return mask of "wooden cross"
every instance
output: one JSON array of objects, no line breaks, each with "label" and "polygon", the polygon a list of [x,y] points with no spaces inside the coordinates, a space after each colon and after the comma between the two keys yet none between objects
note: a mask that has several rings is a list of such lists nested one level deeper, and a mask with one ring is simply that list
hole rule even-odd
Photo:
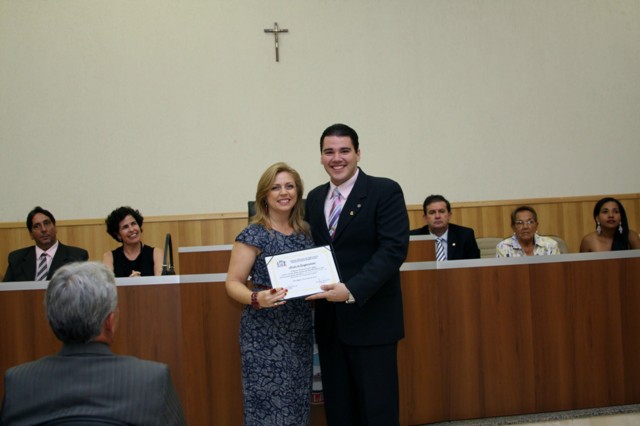
[{"label": "wooden cross", "polygon": [[273,33],[275,38],[275,48],[276,62],[279,62],[279,33],[288,33],[288,29],[280,29],[277,22],[274,23],[274,28],[270,29],[264,29],[265,34],[266,33]]}]

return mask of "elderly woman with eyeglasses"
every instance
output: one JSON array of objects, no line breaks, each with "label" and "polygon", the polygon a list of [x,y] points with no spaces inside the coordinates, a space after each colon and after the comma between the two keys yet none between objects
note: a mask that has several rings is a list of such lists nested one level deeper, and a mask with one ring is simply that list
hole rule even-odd
[{"label": "elderly woman with eyeglasses", "polygon": [[537,214],[533,208],[529,206],[520,206],[513,211],[511,215],[511,224],[514,234],[510,237],[497,244],[496,251],[496,257],[510,257],[531,256],[560,254],[558,244],[553,238],[537,235],[537,229],[538,225]]}]

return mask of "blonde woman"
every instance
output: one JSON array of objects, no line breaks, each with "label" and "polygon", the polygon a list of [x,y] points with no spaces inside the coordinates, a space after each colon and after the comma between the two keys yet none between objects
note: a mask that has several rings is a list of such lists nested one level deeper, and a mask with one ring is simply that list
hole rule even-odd
[{"label": "blonde woman", "polygon": [[[309,303],[302,298],[284,300],[286,289],[272,288],[264,257],[314,247],[308,226],[303,219],[303,184],[298,172],[284,163],[275,163],[264,172],[258,183],[255,201],[256,213],[247,227],[238,235],[232,250],[226,285],[228,295],[245,306],[241,317],[240,332],[240,342],[242,361],[242,378],[245,425],[306,425],[309,421],[312,380],[312,318]],[[246,285],[250,279],[253,285],[251,289]]]}]

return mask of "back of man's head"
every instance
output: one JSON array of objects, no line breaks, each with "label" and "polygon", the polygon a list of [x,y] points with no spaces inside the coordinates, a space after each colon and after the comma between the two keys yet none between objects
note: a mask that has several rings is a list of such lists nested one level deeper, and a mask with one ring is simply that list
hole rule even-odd
[{"label": "back of man's head", "polygon": [[57,270],[50,282],[46,291],[45,298],[46,311],[49,323],[56,337],[65,343],[88,343],[100,335],[102,331],[102,327],[108,315],[116,310],[118,298],[114,275],[104,264],[96,262],[80,262],[66,265]]}]

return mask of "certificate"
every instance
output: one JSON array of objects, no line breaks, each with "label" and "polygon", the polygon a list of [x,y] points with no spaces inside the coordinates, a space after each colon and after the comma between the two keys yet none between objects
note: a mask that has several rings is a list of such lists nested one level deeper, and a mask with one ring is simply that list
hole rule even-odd
[{"label": "certificate", "polygon": [[273,288],[284,288],[288,290],[285,300],[300,297],[322,292],[321,285],[341,282],[332,251],[330,246],[323,246],[314,248],[291,252],[273,256],[269,256],[265,258],[271,282]]}]

